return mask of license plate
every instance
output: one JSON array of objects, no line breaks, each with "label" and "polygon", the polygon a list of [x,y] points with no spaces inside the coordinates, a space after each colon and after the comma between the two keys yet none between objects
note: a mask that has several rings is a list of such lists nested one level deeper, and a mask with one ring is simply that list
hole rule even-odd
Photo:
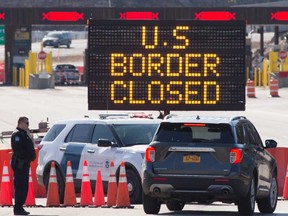
[{"label": "license plate", "polygon": [[183,158],[183,162],[186,163],[200,163],[200,159],[201,159],[200,155],[192,154],[188,154],[190,155],[184,155]]}]

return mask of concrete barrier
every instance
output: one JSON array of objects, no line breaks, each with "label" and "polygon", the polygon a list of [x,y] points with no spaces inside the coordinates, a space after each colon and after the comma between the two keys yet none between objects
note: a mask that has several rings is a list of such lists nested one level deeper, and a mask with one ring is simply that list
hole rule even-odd
[{"label": "concrete barrier", "polygon": [[29,79],[29,89],[40,89],[55,88],[54,79],[54,75],[49,75],[49,74],[45,72],[41,72],[40,74],[30,74]]}]

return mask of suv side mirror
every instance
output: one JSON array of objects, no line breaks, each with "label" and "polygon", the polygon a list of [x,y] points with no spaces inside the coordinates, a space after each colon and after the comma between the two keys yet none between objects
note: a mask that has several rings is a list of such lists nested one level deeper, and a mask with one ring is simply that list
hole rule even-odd
[{"label": "suv side mirror", "polygon": [[272,139],[267,139],[269,140],[265,140],[265,147],[268,148],[273,148],[277,147],[277,142],[276,141]]},{"label": "suv side mirror", "polygon": [[112,142],[110,140],[106,139],[99,139],[98,142],[98,146],[101,147],[111,147],[112,146]]},{"label": "suv side mirror", "polygon": [[118,147],[118,145],[107,139],[100,139],[102,138],[98,139],[98,146],[101,147]]}]

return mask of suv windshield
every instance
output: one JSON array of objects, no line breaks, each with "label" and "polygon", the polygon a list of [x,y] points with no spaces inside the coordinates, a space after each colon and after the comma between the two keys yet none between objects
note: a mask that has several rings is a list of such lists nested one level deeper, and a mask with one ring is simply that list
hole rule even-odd
[{"label": "suv windshield", "polygon": [[141,124],[143,125],[135,124],[128,124],[126,125],[121,124],[117,125],[114,125],[115,130],[122,142],[125,146],[140,144],[148,144],[151,142],[156,130],[158,126],[158,124]]},{"label": "suv windshield", "polygon": [[174,123],[162,123],[155,137],[154,141],[165,142],[176,142],[183,143],[187,142],[208,143],[235,143],[229,124],[208,124]]}]

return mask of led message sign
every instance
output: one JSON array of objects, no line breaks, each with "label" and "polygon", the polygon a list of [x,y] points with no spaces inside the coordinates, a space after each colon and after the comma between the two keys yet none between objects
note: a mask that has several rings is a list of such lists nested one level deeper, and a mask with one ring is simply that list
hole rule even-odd
[{"label": "led message sign", "polygon": [[170,20],[154,20],[150,21],[144,20],[96,20],[90,19],[89,24],[87,61],[88,71],[88,108],[93,110],[229,110],[245,110],[245,22],[235,21],[226,22],[222,21]]},{"label": "led message sign", "polygon": [[85,13],[85,10],[74,10],[76,9],[71,10],[67,9],[64,10],[44,9],[38,11],[42,14],[39,14],[39,18],[40,18],[39,22],[43,24],[50,24],[54,23],[61,24],[68,24],[72,23],[73,25],[76,24],[86,24],[88,18],[86,17],[87,13]]}]

